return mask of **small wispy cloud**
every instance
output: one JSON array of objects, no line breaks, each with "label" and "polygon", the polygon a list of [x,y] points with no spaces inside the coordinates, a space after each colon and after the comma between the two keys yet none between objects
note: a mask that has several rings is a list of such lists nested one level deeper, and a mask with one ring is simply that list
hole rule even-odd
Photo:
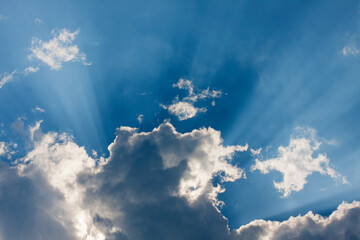
[{"label": "small wispy cloud", "polygon": [[262,150],[262,148],[258,148],[260,149],[250,149],[251,155],[253,156],[257,156],[261,154]]},{"label": "small wispy cloud", "polygon": [[40,138],[42,136],[42,132],[40,127],[42,122],[44,121],[41,120],[39,121],[37,121],[34,126],[29,126],[30,138],[32,140],[34,140]]},{"label": "small wispy cloud", "polygon": [[360,50],[357,46],[356,42],[357,38],[355,34],[351,36],[346,36],[349,38],[347,43],[343,49],[342,50],[342,55],[347,56],[356,56],[360,55]]},{"label": "small wispy cloud", "polygon": [[342,54],[345,56],[356,56],[360,54],[360,50],[358,49],[354,43],[352,44],[350,44],[346,46],[342,49]]},{"label": "small wispy cloud", "polygon": [[43,21],[41,19],[37,18],[35,18],[34,21],[36,24],[43,24]]},{"label": "small wispy cloud", "polygon": [[8,17],[0,14],[0,20],[4,20],[8,19]]},{"label": "small wispy cloud", "polygon": [[32,109],[32,112],[36,113],[34,112],[40,112],[41,113],[45,112],[45,110],[37,106],[36,107]]},{"label": "small wispy cloud", "polygon": [[30,73],[34,73],[38,71],[39,71],[39,67],[28,67],[24,69],[24,74],[27,75]]},{"label": "small wispy cloud", "polygon": [[91,152],[93,156],[94,157],[98,157],[98,155],[97,150],[96,152],[93,148]]},{"label": "small wispy cloud", "polygon": [[[184,79],[179,79],[180,80],[176,83],[172,86],[187,91],[188,95],[180,100],[177,96],[174,100],[172,104],[168,105],[161,105],[164,109],[168,110],[170,114],[177,116],[180,121],[181,121],[195,117],[197,113],[201,112],[205,112],[208,110],[205,107],[199,108],[195,106],[195,103],[200,100],[219,98],[222,96],[222,91],[210,90],[209,87],[203,90],[197,90],[192,83],[192,81]],[[215,101],[213,100],[211,104],[213,106],[215,106]]]},{"label": "small wispy cloud", "polygon": [[16,148],[18,147],[16,143],[9,143],[2,141],[0,141],[0,157],[6,157],[7,159],[11,159],[13,154],[17,153],[16,152]]},{"label": "small wispy cloud", "polygon": [[12,81],[14,77],[17,73],[17,72],[15,69],[13,72],[9,73],[5,73],[1,75],[0,76],[0,88],[1,88],[6,84]]},{"label": "small wispy cloud", "polygon": [[63,63],[70,62],[79,62],[85,65],[91,65],[91,62],[88,62],[84,53],[80,53],[79,49],[77,45],[73,43],[76,37],[79,32],[79,30],[72,32],[67,29],[63,29],[59,30],[53,29],[52,32],[53,38],[46,42],[43,41],[37,38],[33,38],[31,45],[30,51],[33,52],[29,55],[29,59],[37,59],[48,65],[52,70],[57,70],[61,69]]},{"label": "small wispy cloud", "polygon": [[8,148],[5,142],[0,142],[0,156],[4,155],[8,152]]},{"label": "small wispy cloud", "polygon": [[144,115],[143,114],[139,114],[137,118],[137,121],[141,124],[143,120]]},{"label": "small wispy cloud", "polygon": [[15,77],[16,76],[20,75],[25,76],[29,75],[30,73],[34,73],[38,71],[39,71],[39,67],[27,67],[22,71],[18,72],[17,70],[14,70],[10,73],[6,73],[0,74],[0,89],[6,84],[12,82]]}]

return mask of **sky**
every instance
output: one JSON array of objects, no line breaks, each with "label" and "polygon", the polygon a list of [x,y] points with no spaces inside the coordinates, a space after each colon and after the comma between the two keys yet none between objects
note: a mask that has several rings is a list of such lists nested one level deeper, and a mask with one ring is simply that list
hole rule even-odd
[{"label": "sky", "polygon": [[63,239],[86,240],[157,239],[360,239],[360,144],[360,1],[249,1],[178,1],[50,0],[15,0],[0,3],[0,239]]}]

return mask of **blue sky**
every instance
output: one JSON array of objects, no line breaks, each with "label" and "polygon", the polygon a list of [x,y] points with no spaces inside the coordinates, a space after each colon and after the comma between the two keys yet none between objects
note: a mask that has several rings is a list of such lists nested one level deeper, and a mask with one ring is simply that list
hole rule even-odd
[{"label": "blue sky", "polygon": [[[0,1],[0,158],[4,164],[2,168],[14,180],[9,183],[9,198],[5,194],[4,201],[12,199],[11,189],[20,185],[38,201],[40,206],[62,204],[41,197],[38,192],[27,186],[52,186],[49,195],[56,191],[65,196],[67,192],[51,178],[39,181],[33,171],[43,171],[52,152],[37,156],[47,136],[60,146],[76,149],[67,155],[59,158],[67,166],[66,157],[76,153],[78,148],[84,147],[87,152],[80,152],[96,162],[93,168],[116,177],[109,166],[133,169],[133,173],[155,183],[149,187],[163,194],[164,189],[155,184],[159,179],[150,174],[159,174],[162,180],[170,178],[168,188],[175,188],[180,213],[200,216],[200,205],[209,210],[209,216],[227,217],[225,224],[233,231],[257,219],[285,221],[291,216],[304,215],[311,211],[327,217],[344,201],[349,202],[360,199],[359,191],[360,83],[360,56],[359,1],[193,1],[112,1],[108,0],[74,1],[17,1]],[[99,183],[97,190],[90,194],[89,180],[82,180],[85,168],[74,173],[77,177],[72,184],[81,186],[82,202],[109,201],[119,194],[119,206],[107,205],[108,208],[132,208],[125,204],[127,193],[147,193],[132,177],[126,178],[137,190],[120,187],[111,190],[115,195],[111,197],[100,172],[85,178]],[[119,234],[115,234],[98,222],[93,223],[97,230],[87,235],[105,234],[105,239],[142,238],[133,225],[125,224],[116,217],[88,214],[109,220]],[[145,224],[153,215],[128,210],[122,214]],[[151,169],[161,163],[153,160],[160,155],[164,165],[164,172],[142,172],[144,165]],[[136,154],[123,146],[128,139],[128,133],[139,143]],[[144,159],[124,165],[112,163],[127,157],[137,159],[144,154]],[[137,128],[139,133],[148,132],[149,140],[129,130],[115,130],[121,126]],[[5,226],[0,222],[0,240],[9,237],[22,238],[4,230]],[[173,218],[165,206],[159,210],[159,219]],[[62,231],[67,233],[70,240],[78,237],[67,224]],[[227,191],[216,193],[215,200],[209,196],[218,184]],[[195,174],[191,164],[199,160],[203,166]],[[85,205],[75,206],[73,202],[67,202],[69,209],[83,210]],[[198,227],[199,233],[187,235],[187,239],[206,236]],[[48,216],[54,223],[54,228],[60,217],[54,212]],[[33,165],[38,169],[21,172],[24,166]],[[183,193],[181,184],[190,184],[189,192]],[[218,139],[209,127],[221,133],[222,143]],[[37,240],[39,229],[34,228],[31,236]],[[224,157],[230,165],[218,167]],[[67,141],[50,133],[69,136]],[[168,122],[177,130],[172,131],[165,127]],[[68,172],[67,168],[58,167],[57,172]],[[180,234],[182,225],[177,228],[169,227]],[[173,203],[174,199],[166,198],[163,203]],[[202,141],[216,145],[207,148]],[[163,142],[162,133],[170,139]],[[224,206],[216,205],[215,201],[222,201]],[[273,181],[284,183],[279,188]],[[159,239],[166,238],[170,235],[158,235]],[[202,176],[196,180],[188,176]],[[239,150],[248,143],[248,149]],[[261,148],[257,154],[250,152]],[[124,141],[114,142],[115,137]],[[156,152],[148,150],[156,146]],[[200,129],[196,136],[195,129]]]}]

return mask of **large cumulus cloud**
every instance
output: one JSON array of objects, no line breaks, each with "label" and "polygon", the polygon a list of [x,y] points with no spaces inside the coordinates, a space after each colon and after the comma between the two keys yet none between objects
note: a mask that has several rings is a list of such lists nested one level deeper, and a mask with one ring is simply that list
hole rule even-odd
[{"label": "large cumulus cloud", "polygon": [[113,229],[117,229],[130,239],[155,239],[226,239],[229,233],[227,226],[227,221],[221,214],[216,207],[219,203],[216,199],[217,192],[223,191],[220,185],[213,186],[212,179],[218,175],[222,181],[233,181],[243,176],[243,171],[239,168],[228,163],[235,151],[244,151],[248,147],[236,146],[223,147],[220,133],[210,128],[197,130],[183,134],[178,133],[170,123],[165,123],[148,133],[138,133],[136,129],[125,127],[119,128],[115,141],[109,146],[110,156],[100,173],[93,175],[85,174],[80,178],[84,185],[90,186],[86,196],[88,207],[99,210],[96,212],[99,226],[105,222]]},{"label": "large cumulus cloud", "polygon": [[[25,179],[35,186],[41,186],[43,194],[47,196],[43,204],[40,197],[34,196],[34,204],[44,205],[44,215],[56,226],[65,233],[70,235],[60,239],[146,239],[150,237],[158,239],[192,239],[207,238],[226,239],[229,235],[227,221],[217,208],[222,203],[217,200],[217,194],[224,191],[222,183],[236,180],[244,177],[244,171],[231,162],[236,151],[246,151],[248,146],[223,146],[220,133],[211,128],[205,128],[182,134],[177,132],[170,123],[164,123],[152,131],[146,133],[130,127],[119,127],[115,141],[109,147],[110,157],[95,159],[89,156],[84,148],[77,145],[69,135],[54,132],[42,133],[39,120],[34,126],[29,128],[29,139],[33,145],[33,149],[27,153],[25,157],[16,160],[12,172],[16,180]],[[42,232],[34,230],[35,235]],[[33,192],[32,188],[25,188],[29,191]],[[39,224],[39,228],[47,226]],[[33,238],[40,239],[39,235]]]}]

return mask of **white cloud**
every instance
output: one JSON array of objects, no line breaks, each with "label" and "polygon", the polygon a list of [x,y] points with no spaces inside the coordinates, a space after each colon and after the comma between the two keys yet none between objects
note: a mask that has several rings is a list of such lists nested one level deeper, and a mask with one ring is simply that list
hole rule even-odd
[{"label": "white cloud", "polygon": [[45,110],[37,106],[33,109],[32,108],[32,112],[38,112],[42,113],[46,111]]},{"label": "white cloud", "polygon": [[[116,138],[112,144],[108,147],[110,154],[97,174],[88,174],[82,178],[87,180],[83,184],[89,188],[87,197],[88,209],[95,209],[99,219],[107,224],[107,238],[110,233],[110,228],[125,234],[128,239],[145,239],[149,234],[155,239],[170,239],[176,234],[178,239],[196,239],[200,236],[210,239],[223,239],[228,236],[228,232],[226,220],[217,209],[217,206],[222,204],[217,198],[218,193],[225,191],[223,182],[231,182],[245,176],[243,170],[231,163],[234,154],[238,151],[245,151],[248,146],[224,146],[219,132],[211,128],[204,128],[185,133],[178,133],[170,123],[164,123],[150,132],[139,132],[137,128],[123,127],[118,128]],[[214,187],[213,183],[214,178],[218,179]]]},{"label": "white cloud", "polygon": [[355,201],[351,203],[343,203],[339,205],[337,209],[328,218],[309,212],[303,216],[291,217],[287,220],[282,222],[274,221],[256,220],[237,229],[233,234],[233,239],[254,240],[252,239],[265,240],[275,240],[296,239],[300,240],[333,239],[360,239],[360,231],[359,227],[360,221],[360,202]]},{"label": "white cloud", "polygon": [[0,142],[0,156],[2,156],[8,153],[8,148],[6,143],[4,142]]},{"label": "white cloud", "polygon": [[[222,96],[222,92],[214,90],[210,91],[209,87],[204,90],[196,90],[191,81],[184,79],[179,79],[179,81],[172,86],[180,89],[187,90],[189,94],[180,101],[177,96],[172,104],[167,106],[168,105],[161,105],[163,108],[169,110],[170,114],[174,115],[178,117],[180,121],[188,119],[195,117],[197,113],[202,112],[206,112],[207,108],[204,107],[200,108],[195,107],[195,103],[199,100],[219,98]],[[213,100],[211,104],[213,106],[215,106],[215,101]]]},{"label": "white cloud", "polygon": [[137,118],[137,121],[141,124],[143,120],[144,115],[143,114],[139,114]]},{"label": "white cloud", "polygon": [[[199,99],[214,98],[220,98],[222,95],[222,91],[218,91],[214,90],[210,91],[208,87],[207,89],[203,90],[197,94],[193,94],[188,96],[183,99],[186,100],[194,102],[198,101]],[[211,105],[215,105],[215,101],[211,102],[214,103]]]},{"label": "white cloud", "polygon": [[[280,146],[278,149],[278,153],[277,157],[263,161],[256,159],[255,164],[251,167],[252,171],[257,170],[261,171],[261,173],[266,174],[273,170],[280,172],[283,176],[283,181],[279,182],[274,182],[274,186],[278,191],[283,193],[283,197],[286,197],[290,195],[292,191],[298,191],[302,190],[307,182],[307,177],[313,173],[318,172],[323,175],[328,175],[333,178],[339,178],[342,176],[334,170],[330,165],[330,161],[325,154],[319,154],[315,157],[313,156],[315,151],[319,150],[321,143],[317,138],[315,130],[310,128],[303,131],[304,136],[298,137],[291,137],[290,142],[288,146]],[[345,178],[343,178],[343,182],[346,182]],[[306,138],[305,135],[309,135]]]},{"label": "white cloud", "polygon": [[[196,229],[206,236],[226,236],[228,232],[226,225],[226,220],[216,208],[221,203],[217,198],[218,193],[225,191],[221,183],[234,181],[245,176],[243,170],[230,163],[235,152],[247,150],[248,146],[224,146],[219,132],[211,128],[203,128],[187,133],[178,133],[170,123],[164,123],[150,132],[138,132],[135,128],[125,127],[119,127],[115,141],[108,148],[111,156],[107,159],[101,158],[97,160],[89,156],[84,148],[77,145],[70,136],[53,132],[41,133],[40,121],[29,129],[34,148],[22,159],[18,160],[17,168],[20,176],[30,179],[37,184],[43,181],[60,194],[60,195],[47,211],[50,217],[70,231],[74,231],[75,239],[97,240],[110,239],[118,239],[126,234],[130,240],[137,236],[146,237],[146,231],[152,231],[163,236],[169,236],[173,233],[166,230],[163,222],[155,222],[150,225],[137,224],[133,225],[129,219],[136,219],[141,222],[153,221],[153,216],[150,210],[155,207],[164,214],[176,214],[176,225],[172,222],[168,222],[169,226],[177,226],[181,224],[181,228],[185,229],[189,227],[184,221],[192,223]],[[148,209],[141,215],[136,215],[136,208]],[[216,177],[221,181],[214,187],[212,180]],[[203,231],[208,228],[208,224],[217,224],[210,230]],[[193,237],[185,230],[181,235]],[[154,224],[161,228],[153,229]],[[93,157],[97,155],[93,150]],[[155,206],[148,205],[155,202]],[[107,187],[114,188],[108,191]],[[191,214],[191,220],[187,214]]]},{"label": "white cloud", "polygon": [[98,154],[93,148],[92,151],[91,150],[93,157],[97,157],[98,155]]},{"label": "white cloud", "polygon": [[357,48],[355,44],[351,44],[347,46],[346,46],[342,49],[342,53],[344,56],[353,55],[351,56],[356,56],[360,54],[360,50]]},{"label": "white cloud", "polygon": [[344,56],[359,56],[360,54],[360,50],[357,46],[357,38],[356,34],[352,34],[352,35],[348,33],[346,36],[347,38],[347,42],[341,51],[341,54]]},{"label": "white cloud", "polygon": [[176,88],[188,90],[188,95],[193,95],[194,93],[194,87],[191,81],[189,80],[183,79],[179,79],[179,81],[175,84],[173,84],[173,87],[178,87]]},{"label": "white cloud", "polygon": [[37,38],[33,38],[30,50],[32,53],[29,57],[30,59],[34,58],[39,60],[43,62],[49,66],[53,70],[59,70],[62,66],[63,63],[71,61],[74,62],[80,62],[86,65],[91,65],[91,63],[87,62],[85,53],[80,53],[78,46],[73,43],[79,30],[72,32],[66,29],[62,29],[60,30],[52,30],[53,38],[46,42],[43,41]]},{"label": "white cloud", "polygon": [[0,20],[4,20],[8,19],[8,17],[0,14]]},{"label": "white cloud", "polygon": [[250,149],[251,155],[253,156],[257,156],[261,154],[262,148],[257,149],[256,150],[254,149]]},{"label": "white cloud", "polygon": [[34,126],[31,126],[29,127],[30,137],[31,140],[36,140],[40,138],[41,138],[42,134],[42,132],[40,126],[42,122],[42,120],[38,121],[37,121]]},{"label": "white cloud", "polygon": [[360,54],[360,50],[357,46],[357,38],[356,34],[352,35],[347,35],[348,38],[347,43],[341,51],[344,56],[359,56]]},{"label": "white cloud", "polygon": [[33,73],[38,71],[40,69],[37,67],[27,67],[29,68],[25,68],[23,71],[17,72],[15,69],[13,72],[9,73],[5,73],[1,75],[0,76],[0,88],[1,88],[6,84],[11,82],[14,78],[16,76],[20,74],[23,75],[28,75],[29,73]]},{"label": "white cloud", "polygon": [[206,112],[207,109],[205,108],[196,108],[192,103],[181,101],[179,101],[167,106],[162,105],[163,108],[168,110],[171,114],[176,116],[178,117],[180,121],[186,120],[190,118],[192,118],[199,112]]},{"label": "white cloud", "polygon": [[30,128],[30,134],[34,144],[34,149],[27,154],[21,161],[18,167],[20,175],[35,179],[41,176],[49,185],[60,193],[63,197],[63,202],[56,205],[53,209],[49,209],[50,213],[55,220],[62,224],[68,229],[75,229],[75,233],[77,239],[96,240],[104,240],[104,236],[93,224],[92,216],[90,210],[83,208],[84,194],[85,188],[78,183],[77,179],[80,174],[88,172],[94,173],[96,169],[96,160],[88,156],[84,148],[79,146],[73,142],[71,137],[65,134],[60,134],[52,132],[39,135],[36,139],[33,135],[40,131],[40,126],[41,120],[35,126]]},{"label": "white cloud", "polygon": [[1,88],[6,84],[12,81],[14,77],[17,73],[17,71],[15,70],[11,73],[5,73],[0,76],[0,88]]},{"label": "white cloud", "polygon": [[24,69],[24,74],[27,75],[30,73],[34,73],[38,71],[39,71],[39,67],[28,67]]},{"label": "white cloud", "polygon": [[[220,98],[222,95],[222,91],[210,90],[209,87],[207,89],[196,91],[191,81],[190,80],[180,79],[179,80],[176,84],[173,84],[173,87],[178,87],[176,88],[187,90],[188,92],[188,96],[182,99],[185,101],[196,102],[200,99],[213,98]],[[215,104],[216,103],[212,104],[215,105]]]},{"label": "white cloud", "polygon": [[36,19],[35,17],[34,22],[38,24],[42,24],[43,22],[41,19],[37,18]]},{"label": "white cloud", "polygon": [[[225,147],[222,144],[222,140],[219,132],[211,128],[204,128],[183,134],[176,132],[175,128],[169,123],[164,123],[158,128],[153,130],[153,134],[156,138],[156,142],[159,148],[163,161],[164,168],[171,168],[179,165],[186,158],[188,167],[180,181],[178,194],[187,198],[191,202],[197,200],[200,196],[208,194],[213,194],[215,189],[211,183],[213,177],[221,173],[221,182],[232,182],[244,176],[243,170],[229,163],[234,153],[238,151],[247,151],[248,145],[242,146],[238,145]],[[191,143],[193,146],[191,150],[187,149]]]},{"label": "white cloud", "polygon": [[5,157],[9,160],[11,159],[13,154],[17,151],[14,150],[17,148],[17,144],[15,143],[7,143],[3,141],[0,141],[0,156],[7,156]]}]

